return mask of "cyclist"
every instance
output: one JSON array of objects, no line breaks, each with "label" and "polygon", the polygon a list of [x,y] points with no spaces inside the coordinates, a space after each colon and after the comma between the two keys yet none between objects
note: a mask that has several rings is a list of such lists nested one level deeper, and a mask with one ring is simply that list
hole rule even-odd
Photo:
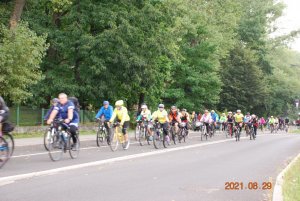
[{"label": "cyclist", "polygon": [[263,132],[264,126],[266,123],[265,119],[263,118],[265,117],[261,117],[259,120],[259,125],[261,129],[262,133]]},{"label": "cyclist", "polygon": [[225,113],[222,113],[221,118],[220,116],[220,121],[221,131],[225,131],[226,127],[227,118]]},{"label": "cyclist", "polygon": [[148,132],[150,136],[149,140],[152,140],[152,134],[149,123],[151,120],[151,112],[148,108],[146,104],[144,104],[141,106],[141,110],[142,109],[140,114],[137,118],[137,122],[143,121],[142,122],[147,130],[147,132]]},{"label": "cyclist", "polygon": [[287,131],[289,124],[289,118],[287,116],[284,121],[284,127]]},{"label": "cyclist", "polygon": [[275,126],[276,132],[278,129],[279,121],[278,117],[275,117]]},{"label": "cyclist", "polygon": [[177,133],[179,128],[178,125],[180,123],[181,123],[180,115],[178,111],[176,106],[172,106],[170,111],[169,114],[169,118],[171,125],[171,126],[175,126],[175,133]]},{"label": "cyclist", "polygon": [[186,109],[182,109],[181,111],[181,115],[180,116],[181,122],[182,122],[186,123],[185,127],[187,131],[186,135],[187,134],[188,136],[189,125],[190,119],[189,114]]},{"label": "cyclist", "polygon": [[202,121],[204,125],[205,123],[206,129],[208,135],[211,129],[210,127],[212,126],[210,126],[213,122],[213,120],[211,116],[211,112],[210,114],[208,110],[205,110],[203,115],[202,116],[200,120],[201,123]]},{"label": "cyclist", "polygon": [[273,131],[275,127],[275,119],[272,115],[269,120],[269,124],[271,129],[271,131]]},{"label": "cyclist", "polygon": [[160,124],[163,129],[164,134],[166,137],[168,142],[170,141],[168,128],[169,126],[169,120],[167,111],[164,109],[164,105],[163,104],[159,104],[158,109],[158,110],[153,113],[152,116],[152,121],[156,121]]},{"label": "cyclist", "polygon": [[9,108],[7,107],[5,102],[3,98],[0,95],[0,135],[1,137],[3,133],[1,132],[3,132],[2,128],[2,124],[8,120],[9,114]]},{"label": "cyclist", "polygon": [[231,136],[232,138],[233,134],[232,136],[233,131],[234,117],[232,112],[230,110],[228,113],[227,120],[227,124],[229,132],[229,133]]},{"label": "cyclist", "polygon": [[103,118],[105,127],[107,130],[108,131],[109,131],[109,127],[107,123],[111,119],[113,112],[113,108],[110,104],[109,101],[105,101],[104,100],[103,105],[99,110],[95,117],[95,119],[100,120],[102,118]]},{"label": "cyclist", "polygon": [[255,114],[252,114],[251,116],[251,120],[249,121],[252,123],[254,130],[254,134],[256,138],[257,133],[257,129],[259,125],[257,117]]},{"label": "cyclist", "polygon": [[68,100],[68,96],[64,93],[60,93],[58,99],[59,99],[59,103],[55,106],[49,117],[47,121],[47,124],[51,124],[53,121],[57,116],[57,115],[64,120],[65,123],[69,125],[70,129],[71,136],[74,144],[71,146],[76,147],[77,140],[76,137],[78,128],[79,120],[79,115],[77,111],[75,109],[75,105],[71,102],[73,101]]},{"label": "cyclist", "polygon": [[129,140],[127,132],[127,129],[129,126],[130,117],[129,117],[127,108],[125,107],[124,106],[124,101],[122,100],[117,100],[115,104],[116,107],[113,112],[112,116],[109,121],[111,123],[113,123],[115,120],[120,123],[120,125],[122,128],[122,132],[124,136],[125,144],[125,148],[123,149],[128,149],[129,145]]},{"label": "cyclist", "polygon": [[237,113],[234,115],[235,125],[239,130],[240,133],[242,130],[243,120],[244,116],[241,112],[241,110],[237,110]]},{"label": "cyclist", "polygon": [[283,117],[279,117],[279,129],[283,130],[284,126],[284,121]]},{"label": "cyclist", "polygon": [[213,126],[212,124],[213,128],[212,127],[213,131],[213,133],[216,128],[217,124],[217,123],[219,120],[219,116],[213,109],[211,112],[211,116],[213,120]]},{"label": "cyclist", "polygon": [[251,116],[249,112],[247,112],[246,116],[245,116],[243,121],[245,126],[246,134],[248,135],[249,134],[249,130],[250,130],[252,124],[251,123]]},{"label": "cyclist", "polygon": [[44,117],[44,120],[48,120],[50,115],[54,108],[55,107],[56,107],[59,102],[59,99],[57,98],[55,98],[51,100],[51,105],[52,105],[50,109],[49,109],[47,113]]}]

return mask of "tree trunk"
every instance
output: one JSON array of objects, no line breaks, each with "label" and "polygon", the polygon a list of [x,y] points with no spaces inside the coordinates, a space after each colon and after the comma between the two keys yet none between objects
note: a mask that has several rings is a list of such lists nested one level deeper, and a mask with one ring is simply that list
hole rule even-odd
[{"label": "tree trunk", "polygon": [[15,2],[13,12],[10,19],[9,24],[10,29],[12,29],[16,28],[17,25],[19,21],[20,21],[24,6],[26,2],[26,0],[15,0]]},{"label": "tree trunk", "polygon": [[141,109],[141,105],[144,103],[145,99],[145,94],[144,93],[140,93],[139,98],[138,109],[139,111]]}]

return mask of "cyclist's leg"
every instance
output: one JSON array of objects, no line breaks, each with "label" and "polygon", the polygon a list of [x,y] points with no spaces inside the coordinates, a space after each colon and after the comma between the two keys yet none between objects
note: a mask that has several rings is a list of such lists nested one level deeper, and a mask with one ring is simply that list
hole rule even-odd
[{"label": "cyclist's leg", "polygon": [[70,130],[72,141],[73,139],[73,143],[77,143],[77,137],[76,139],[77,131],[78,127],[75,125],[71,124],[70,127],[69,132]]},{"label": "cyclist's leg", "polygon": [[129,121],[125,121],[122,128],[122,134],[123,132],[125,142],[128,142],[128,138],[127,129],[129,126]]},{"label": "cyclist's leg", "polygon": [[169,126],[168,122],[162,124],[161,125],[163,129],[164,135],[168,135],[169,133],[169,129],[168,131]]}]

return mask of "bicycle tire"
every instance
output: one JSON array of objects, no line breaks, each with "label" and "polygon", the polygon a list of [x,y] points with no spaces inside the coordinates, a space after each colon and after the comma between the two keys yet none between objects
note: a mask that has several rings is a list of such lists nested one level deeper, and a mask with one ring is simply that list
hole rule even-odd
[{"label": "bicycle tire", "polygon": [[100,129],[97,131],[96,142],[97,146],[100,147],[101,147],[102,144],[103,146],[104,141],[106,138],[106,134],[105,130]]},{"label": "bicycle tire", "polygon": [[153,144],[155,149],[158,149],[162,148],[162,142],[163,144],[162,140],[163,142],[163,137],[160,131],[156,132],[153,136]]},{"label": "bicycle tire", "polygon": [[143,146],[144,144],[145,139],[146,141],[145,137],[146,137],[145,133],[146,129],[144,127],[140,129],[138,141],[139,141],[140,146]]},{"label": "bicycle tire", "polygon": [[112,152],[113,150],[113,152],[116,151],[118,148],[119,142],[118,137],[115,132],[113,128],[110,128],[109,137],[109,146]]},{"label": "bicycle tire", "polygon": [[137,124],[135,131],[135,140],[138,141],[139,141],[139,133],[141,129],[142,128],[138,125]]},{"label": "bicycle tire", "polygon": [[167,135],[163,134],[163,140],[162,140],[164,148],[167,148],[169,144],[168,140],[166,139],[167,137]]},{"label": "bicycle tire", "polygon": [[0,145],[1,149],[0,154],[0,168],[1,168],[6,164],[10,157],[10,154],[9,145],[5,139],[4,137],[0,137]]},{"label": "bicycle tire", "polygon": [[59,132],[58,132],[54,134],[56,135],[51,136],[51,142],[49,144],[49,148],[48,146],[49,151],[48,152],[51,160],[54,161],[59,161],[62,157],[62,155],[65,149],[65,142],[63,141],[61,136]]},{"label": "bicycle tire", "polygon": [[14,139],[12,134],[8,133],[4,133],[2,137],[5,139],[8,144],[9,148],[9,156],[11,157],[13,154],[15,147]]},{"label": "bicycle tire", "polygon": [[74,147],[74,143],[72,143],[72,137],[70,136],[68,137],[69,153],[71,158],[74,159],[78,158],[80,150],[80,143],[79,136],[77,134],[75,137],[77,142]]}]

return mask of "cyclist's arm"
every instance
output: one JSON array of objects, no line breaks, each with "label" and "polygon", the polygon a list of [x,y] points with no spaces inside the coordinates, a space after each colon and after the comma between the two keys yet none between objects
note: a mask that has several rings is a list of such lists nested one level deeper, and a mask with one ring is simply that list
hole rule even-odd
[{"label": "cyclist's arm", "polygon": [[95,117],[96,119],[103,115],[103,107],[101,107]]},{"label": "cyclist's arm", "polygon": [[69,121],[72,121],[73,117],[74,108],[73,110],[73,108],[69,108],[68,111],[68,117]]},{"label": "cyclist's arm", "polygon": [[54,119],[58,113],[58,110],[54,109],[51,113],[47,121],[47,124],[51,124]]}]

